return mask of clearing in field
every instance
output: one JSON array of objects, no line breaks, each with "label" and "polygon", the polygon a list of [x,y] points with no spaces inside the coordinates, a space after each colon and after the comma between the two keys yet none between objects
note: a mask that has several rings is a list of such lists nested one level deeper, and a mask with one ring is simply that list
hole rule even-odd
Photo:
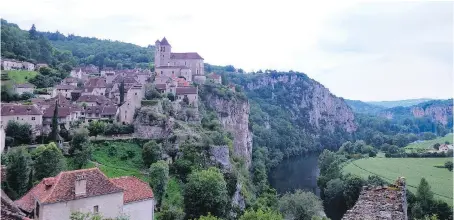
[{"label": "clearing in field", "polygon": [[436,139],[419,142],[410,144],[409,145],[404,148],[406,149],[433,149],[433,145],[437,143],[443,144],[447,141],[449,141],[451,144],[453,141],[453,134],[451,133],[449,134],[448,134],[443,137],[436,138]]},{"label": "clearing in field", "polygon": [[403,176],[406,180],[407,187],[411,192],[416,193],[416,189],[420,181],[424,176],[429,183],[432,190],[437,198],[446,202],[451,205],[453,204],[453,173],[445,168],[439,168],[435,166],[443,166],[446,161],[452,160],[452,158],[368,158],[354,161],[348,164],[343,168],[343,172],[349,172],[360,176],[366,178],[370,175],[377,175],[390,182],[394,182],[399,177]]},{"label": "clearing in field", "polygon": [[8,78],[14,82],[16,84],[22,84],[28,82],[28,80],[32,79],[33,78],[37,75],[38,75],[38,72],[34,71],[18,70],[9,70],[7,71],[2,71],[6,73],[7,73]]}]

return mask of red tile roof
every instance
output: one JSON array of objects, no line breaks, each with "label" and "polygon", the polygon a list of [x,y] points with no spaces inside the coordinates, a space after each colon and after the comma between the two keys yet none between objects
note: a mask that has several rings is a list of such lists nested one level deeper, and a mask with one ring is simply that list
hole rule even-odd
[{"label": "red tile roof", "polygon": [[74,90],[76,87],[77,86],[70,85],[66,85],[62,84],[64,85],[57,85],[56,88],[58,90],[66,90],[66,89],[70,90]]},{"label": "red tile roof", "polygon": [[100,88],[105,88],[107,86],[106,79],[101,77],[96,77],[94,78],[90,78],[84,85],[84,87],[89,88],[87,87]]},{"label": "red tile roof", "polygon": [[197,88],[195,87],[177,87],[176,90],[176,95],[182,95],[193,94],[197,94]]},{"label": "red tile roof", "polygon": [[99,95],[81,95],[77,100],[77,102],[95,102],[99,104],[105,103],[109,101],[105,96]]},{"label": "red tile roof", "polygon": [[148,183],[146,183],[142,181],[135,177],[125,176],[127,177],[122,177],[110,179],[115,185],[123,189],[124,190],[124,194],[123,201],[124,199],[124,204],[139,201],[151,199],[154,197],[153,192]]},{"label": "red tile roof", "polygon": [[166,88],[166,84],[155,84],[156,89],[159,90],[165,90]]},{"label": "red tile roof", "polygon": [[[42,204],[46,204],[70,201],[77,199],[116,193],[124,191],[124,190],[114,184],[97,168],[92,168],[90,169],[83,169],[79,170],[62,172],[56,176],[44,179],[21,198],[13,203],[17,204],[22,209],[28,212],[33,211],[35,204],[35,198]],[[75,184],[76,178],[81,175],[85,176],[86,180],[86,194],[75,196]]]},{"label": "red tile roof", "polygon": [[7,105],[2,103],[1,110],[1,116],[5,116],[24,115],[42,115],[42,114],[38,108],[36,106],[32,105]]},{"label": "red tile roof", "polygon": [[171,53],[171,54],[170,58],[173,59],[203,59],[198,53],[194,52],[189,52],[185,53]]}]

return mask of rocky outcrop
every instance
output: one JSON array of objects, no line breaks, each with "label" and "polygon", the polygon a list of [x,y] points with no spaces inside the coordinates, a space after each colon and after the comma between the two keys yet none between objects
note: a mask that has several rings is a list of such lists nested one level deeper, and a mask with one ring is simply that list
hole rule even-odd
[{"label": "rocky outcrop", "polygon": [[218,118],[224,129],[232,134],[234,138],[233,145],[233,153],[236,155],[244,158],[246,162],[247,168],[251,164],[252,156],[252,134],[249,130],[249,118],[250,108],[249,104],[247,100],[242,100],[234,98],[230,99],[225,99],[219,96],[212,94],[207,94],[205,103],[210,108],[214,110],[217,114]]},{"label": "rocky outcrop", "polygon": [[364,186],[358,199],[353,208],[345,213],[342,219],[345,220],[354,220],[373,219],[406,220],[408,219],[407,214],[407,209],[406,188],[405,181],[402,177],[397,180],[395,184],[388,186]]},{"label": "rocky outcrop", "polygon": [[210,157],[211,161],[215,163],[215,164],[219,164],[223,170],[231,170],[232,166],[230,160],[229,150],[228,146],[224,145],[225,146],[212,146],[210,149]]},{"label": "rocky outcrop", "polygon": [[416,107],[412,107],[410,110],[413,116],[417,118],[428,116],[432,118],[435,121],[442,124],[443,125],[447,125],[449,117],[452,117],[453,111],[453,106],[430,106],[425,109],[421,107],[417,106]]},{"label": "rocky outcrop", "polygon": [[[340,127],[344,130],[350,133],[356,130],[357,126],[354,120],[354,114],[350,107],[342,99],[331,94],[329,90],[319,83],[303,74],[265,74],[256,78],[244,86],[246,90],[255,90],[267,87],[272,88],[272,92],[273,99],[278,99],[286,96],[285,106],[292,112],[296,120],[301,119],[306,121],[315,128],[319,130],[322,129],[330,131],[334,131],[335,127]],[[275,94],[275,88],[285,88],[279,90],[288,92],[284,94]]]}]

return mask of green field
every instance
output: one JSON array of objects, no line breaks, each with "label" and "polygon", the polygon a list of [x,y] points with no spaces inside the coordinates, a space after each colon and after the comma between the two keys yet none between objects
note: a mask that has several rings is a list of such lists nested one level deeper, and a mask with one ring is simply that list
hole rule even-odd
[{"label": "green field", "polygon": [[[132,143],[118,142],[105,142],[105,144],[101,143],[94,144],[93,161],[99,164],[99,168],[110,178],[118,177],[123,176],[134,176],[148,182],[148,177],[145,173],[147,170],[142,167],[143,164],[142,159],[142,150],[140,146],[136,144]],[[131,152],[128,156],[128,151]],[[95,165],[93,162],[91,166]]]},{"label": "green field", "polygon": [[2,71],[2,73],[7,73],[9,79],[13,81],[14,83],[18,84],[22,84],[28,82],[28,80],[34,78],[37,74],[38,76],[38,72],[34,71],[18,70],[9,70],[7,71]]},{"label": "green field", "polygon": [[432,190],[437,198],[447,202],[448,204],[452,205],[453,191],[453,172],[452,172],[445,168],[438,168],[435,166],[443,166],[446,161],[452,160],[452,158],[368,158],[354,161],[348,164],[343,168],[343,172],[356,174],[364,178],[375,174],[390,182],[394,182],[397,178],[402,176],[405,177],[408,189],[414,193],[422,177],[424,177],[430,184]]},{"label": "green field", "polygon": [[433,145],[437,143],[443,144],[444,143],[448,140],[451,144],[453,141],[453,134],[451,133],[444,136],[445,137],[440,137],[433,140],[429,140],[421,142],[409,144],[409,145],[404,148],[406,149],[433,149]]}]

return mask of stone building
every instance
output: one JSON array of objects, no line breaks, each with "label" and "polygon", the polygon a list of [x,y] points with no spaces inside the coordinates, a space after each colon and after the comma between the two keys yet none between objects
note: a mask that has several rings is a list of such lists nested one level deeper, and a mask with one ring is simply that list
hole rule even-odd
[{"label": "stone building", "polygon": [[364,186],[357,201],[352,209],[348,210],[344,215],[342,219],[345,220],[357,220],[376,219],[389,220],[407,220],[407,209],[406,186],[404,178],[401,177],[397,179],[396,183],[389,186]]},{"label": "stone building", "polygon": [[43,115],[37,106],[33,105],[27,105],[11,104],[1,103],[1,126],[6,127],[9,121],[15,121],[23,124],[24,123],[30,124],[32,126],[32,130],[34,134],[39,135],[41,132],[41,126],[43,122]]},{"label": "stone building", "polygon": [[25,83],[23,84],[18,84],[14,86],[14,89],[16,93],[20,95],[26,92],[29,93],[33,94],[34,90],[37,87],[34,85],[29,83]]},{"label": "stone building", "polygon": [[112,179],[107,178],[98,168],[86,169],[62,172],[54,177],[45,178],[21,198],[13,202],[29,216],[35,219],[52,220],[69,220],[72,212],[80,211],[85,213],[89,212],[101,214],[105,218],[114,218],[123,215],[129,215],[129,219],[140,220],[152,220],[154,216],[154,196],[152,190],[147,183],[133,177],[123,177]]},{"label": "stone building", "polygon": [[180,77],[184,77],[188,81],[195,81],[200,82],[205,81],[204,70],[204,60],[199,54],[195,52],[177,53],[172,53],[171,46],[165,37],[161,41],[157,40],[155,43],[156,48],[155,57],[155,71],[157,76],[165,76],[169,77],[173,75]]}]

